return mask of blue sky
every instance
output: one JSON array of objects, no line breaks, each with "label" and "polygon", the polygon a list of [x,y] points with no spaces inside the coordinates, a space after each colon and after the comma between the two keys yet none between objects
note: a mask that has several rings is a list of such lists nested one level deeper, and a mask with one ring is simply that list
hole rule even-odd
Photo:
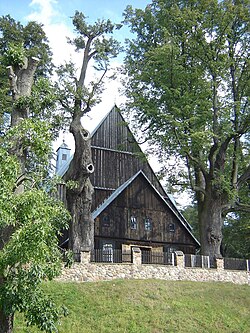
[{"label": "blue sky", "polygon": [[[66,42],[66,37],[73,37],[73,27],[71,18],[74,14],[75,10],[81,11],[88,17],[88,21],[92,23],[97,19],[108,18],[115,23],[119,23],[122,19],[122,14],[127,5],[131,5],[135,8],[145,8],[147,4],[151,2],[150,0],[0,0],[0,16],[10,14],[11,17],[25,25],[28,21],[33,20],[43,24],[45,31],[50,43],[54,56],[53,60],[56,65],[62,64],[66,61],[71,60],[80,68],[82,59],[81,55],[76,53],[73,47]],[[90,115],[91,119],[90,126],[90,130],[95,127],[97,122],[110,110],[115,102],[118,106],[123,103],[124,97],[118,92],[120,84],[119,80],[114,80],[107,83],[107,88],[103,95],[101,104],[94,108]],[[129,33],[128,27],[124,27],[113,36],[122,42]],[[122,55],[113,61],[113,67],[121,66],[122,60]],[[94,75],[93,71],[89,68],[89,80]],[[92,121],[95,117],[95,112],[99,119]]]},{"label": "blue sky", "polygon": [[[89,22],[92,23],[99,18],[111,19],[112,22],[119,23],[122,19],[122,14],[127,5],[131,5],[135,8],[145,8],[147,4],[151,3],[151,0],[0,0],[0,16],[10,14],[14,19],[19,21],[24,25],[30,20],[34,20],[44,24],[44,29],[49,39],[54,56],[54,64],[59,65],[70,59],[74,61],[80,69],[81,63],[81,55],[75,53],[73,48],[66,43],[66,36],[73,37],[73,29],[70,16],[71,18],[76,10],[80,11],[89,17]],[[84,127],[91,132],[101,120],[111,109],[115,103],[120,107],[124,101],[124,97],[119,91],[121,84],[119,79],[107,82],[106,89],[102,95],[102,102],[98,105],[90,112],[89,116],[83,119]],[[74,150],[74,142],[70,134],[61,135],[54,145],[55,151],[61,143],[63,138],[65,138],[70,147]],[[128,28],[124,27],[114,36],[121,41],[128,36]],[[159,164],[153,157],[150,161],[152,166],[155,171],[159,170]],[[122,57],[119,57],[114,63],[114,67],[121,66]],[[94,74],[89,70],[90,77]]]},{"label": "blue sky", "polygon": [[[99,18],[111,19],[112,22],[117,23],[121,22],[122,18],[122,14],[127,5],[131,5],[135,8],[144,8],[151,0],[68,0],[0,0],[0,16],[10,14],[14,19],[19,21],[24,24],[31,20],[44,24],[44,29],[51,43],[52,50],[55,52],[56,65],[61,62],[62,55],[61,50],[65,49],[63,45],[66,36],[72,36],[73,30],[72,22],[71,18],[74,14],[75,10],[81,11],[88,17],[88,21],[92,23]],[[120,30],[114,33],[114,37],[122,42],[129,33],[128,27],[124,27]]]},{"label": "blue sky", "polygon": [[[10,14],[14,19],[19,20],[23,23],[27,22],[30,16],[35,13],[40,13],[44,8],[43,14],[51,17],[53,23],[58,23],[63,21],[65,24],[70,25],[71,21],[70,17],[74,14],[75,10],[82,11],[92,21],[98,18],[109,18],[116,23],[122,19],[122,13],[127,5],[131,5],[135,8],[144,8],[151,0],[8,0],[0,0],[0,15]],[[43,15],[37,17],[40,21],[44,22],[45,18]]]}]

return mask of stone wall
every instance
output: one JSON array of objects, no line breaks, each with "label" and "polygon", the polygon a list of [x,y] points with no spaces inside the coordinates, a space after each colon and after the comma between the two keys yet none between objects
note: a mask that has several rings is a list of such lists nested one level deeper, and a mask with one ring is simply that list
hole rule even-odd
[{"label": "stone wall", "polygon": [[133,263],[129,264],[95,263],[90,263],[87,256],[83,257],[82,263],[75,263],[71,268],[63,269],[62,275],[56,280],[68,282],[70,281],[77,282],[84,282],[89,281],[94,282],[99,281],[119,279],[152,279],[175,280],[201,281],[230,282],[237,284],[250,284],[250,271],[238,271],[224,270],[221,264],[218,265],[218,269],[185,268],[180,253],[178,255],[177,266],[141,264],[140,253],[135,251]]},{"label": "stone wall", "polygon": [[85,264],[81,263],[75,263],[72,268],[63,269],[62,275],[56,280],[68,282],[70,281],[79,282],[90,281],[92,282],[117,279],[152,279],[175,280],[203,281],[230,282],[238,284],[250,284],[250,273],[245,271],[235,271],[211,269],[189,268],[180,268],[173,266],[145,265],[123,264],[90,263]]}]

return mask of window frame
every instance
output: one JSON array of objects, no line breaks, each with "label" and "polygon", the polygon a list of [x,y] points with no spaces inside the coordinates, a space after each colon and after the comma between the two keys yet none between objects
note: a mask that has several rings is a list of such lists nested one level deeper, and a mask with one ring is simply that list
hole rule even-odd
[{"label": "window frame", "polygon": [[144,227],[145,231],[152,231],[152,218],[150,217],[145,217],[144,220]]},{"label": "window frame", "polygon": [[138,221],[136,216],[132,215],[130,217],[130,229],[133,230],[137,230],[138,228]]},{"label": "window frame", "polygon": [[168,226],[168,232],[171,233],[175,233],[176,229],[175,223],[169,223]]}]

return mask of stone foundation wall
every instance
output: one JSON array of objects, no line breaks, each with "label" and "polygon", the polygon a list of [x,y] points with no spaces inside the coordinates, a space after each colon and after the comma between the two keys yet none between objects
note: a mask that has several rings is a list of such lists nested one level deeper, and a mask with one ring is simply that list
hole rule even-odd
[{"label": "stone foundation wall", "polygon": [[216,263],[217,269],[193,268],[186,268],[185,265],[184,254],[180,251],[175,251],[176,263],[177,266],[159,265],[142,264],[142,257],[140,248],[133,247],[132,250],[132,264],[92,263],[90,261],[90,252],[81,252],[81,263],[75,263],[71,268],[63,269],[62,274],[57,280],[67,282],[71,281],[76,282],[85,282],[90,281],[92,282],[119,279],[152,279],[175,280],[201,281],[230,282],[238,284],[250,284],[250,271],[238,271],[224,270],[224,260],[221,258],[216,259]]},{"label": "stone foundation wall", "polygon": [[99,281],[119,279],[152,279],[175,280],[202,281],[229,282],[237,284],[250,284],[250,272],[244,271],[233,271],[218,269],[211,269],[189,268],[161,265],[122,264],[94,263],[88,263],[75,263],[71,268],[63,269],[62,275],[56,280],[67,282],[84,282],[89,281],[94,282]]}]

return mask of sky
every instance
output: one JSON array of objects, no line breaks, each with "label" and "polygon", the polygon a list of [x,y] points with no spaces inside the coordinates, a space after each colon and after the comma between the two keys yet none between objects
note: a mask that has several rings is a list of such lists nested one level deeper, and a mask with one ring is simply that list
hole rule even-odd
[{"label": "sky", "polygon": [[[123,18],[122,14],[127,5],[131,5],[135,8],[145,8],[147,4],[151,2],[150,0],[57,0],[0,0],[0,15],[9,15],[20,22],[25,25],[29,21],[36,21],[43,24],[47,36],[50,42],[53,54],[53,61],[55,65],[59,65],[68,60],[72,60],[80,70],[82,56],[75,52],[73,47],[66,42],[66,37],[72,38],[74,35],[73,27],[71,18],[77,10],[84,13],[89,23],[93,23],[98,19],[110,19],[114,23],[120,23]],[[102,101],[99,105],[94,107],[85,120],[85,127],[91,132],[105,115],[110,111],[114,104],[120,105],[124,102],[124,98],[119,91],[120,84],[119,79],[107,82],[105,91],[102,96]],[[125,38],[130,35],[128,27],[123,27],[112,36],[122,42],[124,42]],[[121,66],[122,62],[122,54],[119,57],[113,60],[112,65],[114,67]],[[90,80],[94,72],[89,68],[88,74]],[[70,146],[73,144],[69,141]]]},{"label": "sky", "polygon": [[[122,14],[127,5],[132,5],[133,8],[140,8],[144,9],[152,0],[0,0],[0,16],[9,14],[11,17],[25,25],[29,21],[33,20],[43,24],[47,36],[54,56],[53,61],[56,66],[62,64],[68,60],[72,60],[80,69],[81,63],[81,55],[76,53],[73,48],[66,41],[66,37],[72,38],[74,34],[72,22],[71,18],[77,10],[84,13],[88,18],[88,23],[93,23],[98,19],[109,19],[114,23],[120,23],[123,18]],[[83,119],[84,127],[91,132],[112,108],[116,104],[119,108],[126,99],[119,91],[121,84],[119,79],[107,82],[105,91],[102,95],[102,102],[93,108],[91,112]],[[61,133],[58,140],[54,144],[54,151],[61,145],[63,138],[74,152],[74,141],[71,134],[65,134]],[[112,36],[123,43],[126,37],[132,37],[129,31],[128,27],[123,27]],[[156,172],[160,170],[160,165],[155,157],[150,157],[149,161],[152,167]],[[122,62],[122,56],[120,56],[112,62],[113,67],[121,66]],[[89,73],[89,79],[93,74],[90,68]],[[146,146],[141,148],[145,150]]]}]

